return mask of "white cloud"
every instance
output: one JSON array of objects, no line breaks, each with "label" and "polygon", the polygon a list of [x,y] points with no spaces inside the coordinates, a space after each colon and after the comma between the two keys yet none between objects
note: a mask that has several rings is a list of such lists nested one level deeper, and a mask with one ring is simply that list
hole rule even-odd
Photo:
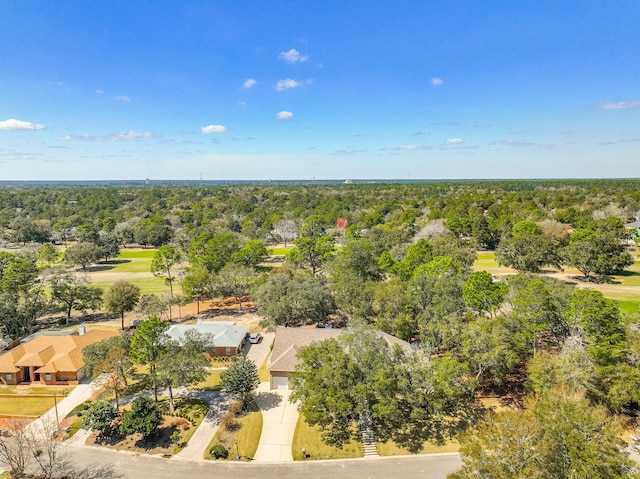
[{"label": "white cloud", "polygon": [[442,84],[443,84],[443,80],[440,78],[435,77],[430,79],[431,83],[434,86],[438,86]]},{"label": "white cloud", "polygon": [[123,95],[119,95],[121,96],[116,96],[115,99],[124,102],[130,102],[131,100],[129,96]]},{"label": "white cloud", "polygon": [[464,142],[464,140],[460,138],[450,138],[445,141],[446,144],[450,145],[463,144]]},{"label": "white cloud", "polygon": [[275,116],[276,119],[281,120],[289,120],[293,118],[293,113],[288,111],[279,111]]},{"label": "white cloud", "polygon": [[214,134],[225,133],[229,131],[230,130],[226,127],[222,125],[209,125],[201,128],[201,132],[205,134]]},{"label": "white cloud", "polygon": [[247,89],[249,89],[253,87],[257,82],[255,79],[250,78],[244,81],[246,82],[243,83],[243,87]]},{"label": "white cloud", "polygon": [[100,89],[98,89],[94,92],[97,94],[104,94],[104,90]]},{"label": "white cloud", "polygon": [[37,130],[45,128],[43,124],[35,124],[31,122],[26,121],[22,121],[15,119],[8,119],[0,122],[0,130]]},{"label": "white cloud", "polygon": [[277,91],[281,91],[292,88],[299,87],[303,84],[302,83],[292,79],[285,79],[283,80],[279,80],[276,84],[276,89]]},{"label": "white cloud", "polygon": [[309,60],[308,55],[303,55],[295,49],[291,49],[286,52],[282,52],[278,55],[278,59],[282,60],[288,63],[305,62]]},{"label": "white cloud", "polygon": [[90,135],[86,133],[81,135],[66,135],[58,138],[65,141],[70,141],[81,140],[95,142],[127,142],[136,141],[140,139],[157,137],[156,134],[149,132],[143,132],[130,131],[126,132],[122,132],[101,136]]},{"label": "white cloud", "polygon": [[238,106],[242,107],[247,105],[247,102],[243,101],[238,101],[237,103],[237,107]]},{"label": "white cloud", "polygon": [[598,109],[606,110],[613,109],[624,109],[640,107],[640,101],[633,101],[629,102],[624,100],[623,102],[613,103],[606,103],[598,105]]}]

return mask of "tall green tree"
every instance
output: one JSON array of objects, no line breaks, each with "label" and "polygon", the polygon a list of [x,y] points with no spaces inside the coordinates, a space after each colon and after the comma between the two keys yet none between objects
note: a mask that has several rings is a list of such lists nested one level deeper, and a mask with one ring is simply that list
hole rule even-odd
[{"label": "tall green tree", "polygon": [[256,302],[260,314],[272,325],[296,326],[311,321],[322,324],[336,309],[335,301],[323,278],[306,274],[293,275],[286,272],[279,272],[269,276],[266,281],[255,288],[252,296]]},{"label": "tall green tree", "polygon": [[71,265],[79,265],[84,271],[90,265],[99,261],[103,255],[102,249],[98,246],[92,243],[86,243],[80,242],[67,248],[64,253],[64,262]]},{"label": "tall green tree", "polygon": [[156,434],[162,420],[162,415],[157,406],[151,399],[145,396],[137,396],[131,403],[131,409],[124,414],[120,427],[121,434],[131,434],[140,433],[144,437],[149,437]]},{"label": "tall green tree", "polygon": [[246,404],[259,385],[260,381],[255,363],[249,359],[243,354],[234,356],[229,367],[220,374],[222,386],[222,390],[230,394],[238,396],[242,399],[243,403]]},{"label": "tall green tree", "polygon": [[139,324],[131,340],[130,353],[133,360],[140,364],[148,364],[152,381],[154,392],[154,396],[156,403],[158,398],[158,386],[159,382],[158,378],[157,365],[161,357],[166,353],[167,349],[168,337],[165,331],[169,328],[169,324],[161,321],[158,317],[152,317],[151,319],[143,321]]},{"label": "tall green tree", "polygon": [[181,254],[176,248],[170,245],[161,245],[154,255],[151,265],[151,272],[156,276],[165,278],[166,281],[170,288],[170,295],[173,299],[173,283],[175,279],[174,272],[175,267],[181,262]]},{"label": "tall green tree", "polygon": [[373,330],[363,327],[342,335],[338,340],[330,339],[301,348],[298,354],[300,360],[291,381],[293,391],[291,399],[299,402],[299,409],[310,425],[319,425],[324,442],[340,447],[359,434],[353,424],[368,423],[380,441],[392,440],[413,452],[421,450],[425,441],[441,442],[455,434],[472,417],[474,381],[468,379],[467,370],[460,364],[450,359],[435,359],[428,361],[407,355],[397,346],[392,348]]},{"label": "tall green tree", "polygon": [[188,301],[196,301],[197,305],[197,314],[200,314],[200,302],[213,296],[214,287],[212,277],[204,267],[200,266],[195,266],[197,267],[190,268],[188,272],[184,277],[182,283],[182,289],[185,296]]},{"label": "tall green tree", "polygon": [[240,311],[242,311],[242,298],[248,294],[252,283],[256,276],[255,270],[248,266],[230,263],[224,267],[220,271],[215,277],[213,281],[214,287],[217,292],[225,296],[233,296],[239,305]]},{"label": "tall green tree", "polygon": [[609,274],[619,271],[633,264],[633,258],[625,249],[624,240],[628,239],[628,234],[621,221],[616,218],[609,218],[605,220],[592,221],[584,228],[578,230],[571,234],[569,245],[562,250],[566,264],[579,270],[584,276],[586,280],[590,279],[592,273]]},{"label": "tall green tree", "polygon": [[121,319],[121,329],[124,330],[124,314],[134,310],[140,298],[140,287],[126,281],[116,281],[109,289],[106,293],[104,299],[106,308],[109,312],[120,315]]},{"label": "tall green tree", "polygon": [[335,250],[335,243],[333,238],[327,234],[320,218],[316,217],[309,217],[305,221],[298,237],[293,242],[296,247],[290,252],[288,257],[293,263],[310,268],[314,276],[321,267],[323,263],[329,259]]},{"label": "tall green tree", "polygon": [[620,437],[620,423],[611,417],[603,406],[591,406],[588,401],[576,394],[568,394],[564,391],[552,391],[536,401],[532,411],[508,411],[492,414],[475,430],[470,430],[460,438],[463,463],[461,470],[448,476],[449,479],[468,479],[481,477],[501,479],[522,478],[559,479],[635,479],[639,477],[637,466],[631,461]]},{"label": "tall green tree", "polygon": [[87,309],[96,309],[102,305],[102,290],[98,287],[90,286],[89,280],[85,277],[78,277],[69,273],[55,274],[50,281],[52,299],[65,308],[67,325],[70,319],[72,310],[84,311]]},{"label": "tall green tree", "polygon": [[176,387],[192,385],[205,380],[207,376],[207,369],[211,364],[204,354],[206,350],[213,342],[213,338],[209,335],[200,333],[194,329],[188,329],[180,341],[172,341],[168,343],[166,353],[160,356],[157,366],[160,380],[169,389],[169,404],[171,413],[175,412],[173,389]]},{"label": "tall green tree", "polygon": [[485,271],[477,271],[472,273],[463,285],[462,290],[463,298],[467,306],[481,314],[486,311],[492,315],[502,302],[509,288],[504,283],[498,282],[494,282],[491,274]]}]

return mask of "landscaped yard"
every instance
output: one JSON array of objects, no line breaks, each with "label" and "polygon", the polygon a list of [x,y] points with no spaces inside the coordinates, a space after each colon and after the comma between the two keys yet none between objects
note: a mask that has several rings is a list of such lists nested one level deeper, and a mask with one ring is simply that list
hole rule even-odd
[{"label": "landscaped yard", "polygon": [[292,452],[294,460],[301,460],[305,459],[302,455],[302,449],[305,449],[309,459],[328,459],[355,458],[363,456],[361,443],[353,441],[345,445],[340,449],[336,447],[325,444],[322,440],[319,428],[318,426],[311,427],[307,423],[302,415],[300,414],[296,427],[292,444]]},{"label": "landscaped yard", "polygon": [[[119,450],[126,450],[136,452],[143,452],[151,454],[174,454],[180,451],[189,440],[208,412],[210,406],[207,402],[193,398],[175,398],[176,415],[168,415],[168,399],[164,397],[159,400],[159,405],[164,414],[162,423],[155,436],[144,438],[139,434],[110,438],[103,442],[96,442],[96,437],[93,433],[87,441],[89,445],[95,444]],[[172,434],[177,431],[180,435],[177,441],[172,440]]]},{"label": "landscaped yard", "polygon": [[236,453],[240,456],[240,460],[249,460],[253,458],[258,446],[263,425],[262,414],[256,405],[253,403],[238,416],[237,425],[228,431],[222,424],[207,447],[204,456],[205,459],[214,459],[210,453],[211,448],[217,444],[223,445],[229,452],[228,460],[235,459]]}]

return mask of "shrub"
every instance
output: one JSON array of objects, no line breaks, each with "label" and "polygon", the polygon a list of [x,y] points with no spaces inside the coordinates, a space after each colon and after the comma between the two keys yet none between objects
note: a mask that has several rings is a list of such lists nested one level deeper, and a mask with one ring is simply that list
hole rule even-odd
[{"label": "shrub", "polygon": [[231,430],[236,427],[237,421],[236,416],[233,412],[229,411],[227,411],[221,416],[220,421],[221,425],[227,430]]},{"label": "shrub", "polygon": [[224,459],[228,458],[229,453],[227,449],[223,446],[220,444],[215,444],[210,450],[210,455],[215,458],[218,459]]},{"label": "shrub", "polygon": [[237,415],[239,413],[244,409],[244,405],[243,401],[239,400],[234,400],[229,403],[228,411],[234,413],[232,414]]}]

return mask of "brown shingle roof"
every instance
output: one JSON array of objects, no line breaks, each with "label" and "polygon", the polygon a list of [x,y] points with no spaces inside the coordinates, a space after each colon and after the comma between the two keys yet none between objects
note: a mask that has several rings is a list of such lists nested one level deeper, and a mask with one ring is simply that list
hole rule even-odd
[{"label": "brown shingle roof", "polygon": [[[300,348],[312,344],[313,342],[322,341],[331,338],[337,338],[345,329],[298,328],[277,327],[273,348],[268,366],[269,371],[294,372],[298,361],[297,354]],[[377,332],[381,337],[385,339],[390,346],[397,344],[407,352],[411,350],[409,343],[383,332]]]},{"label": "brown shingle roof", "polygon": [[48,373],[78,371],[84,364],[82,351],[85,346],[119,334],[115,331],[99,330],[92,330],[81,336],[71,335],[60,336],[40,335],[29,341],[24,343],[0,356],[0,373],[14,373],[18,371],[18,367],[27,367],[32,366],[38,368],[35,372]]}]

